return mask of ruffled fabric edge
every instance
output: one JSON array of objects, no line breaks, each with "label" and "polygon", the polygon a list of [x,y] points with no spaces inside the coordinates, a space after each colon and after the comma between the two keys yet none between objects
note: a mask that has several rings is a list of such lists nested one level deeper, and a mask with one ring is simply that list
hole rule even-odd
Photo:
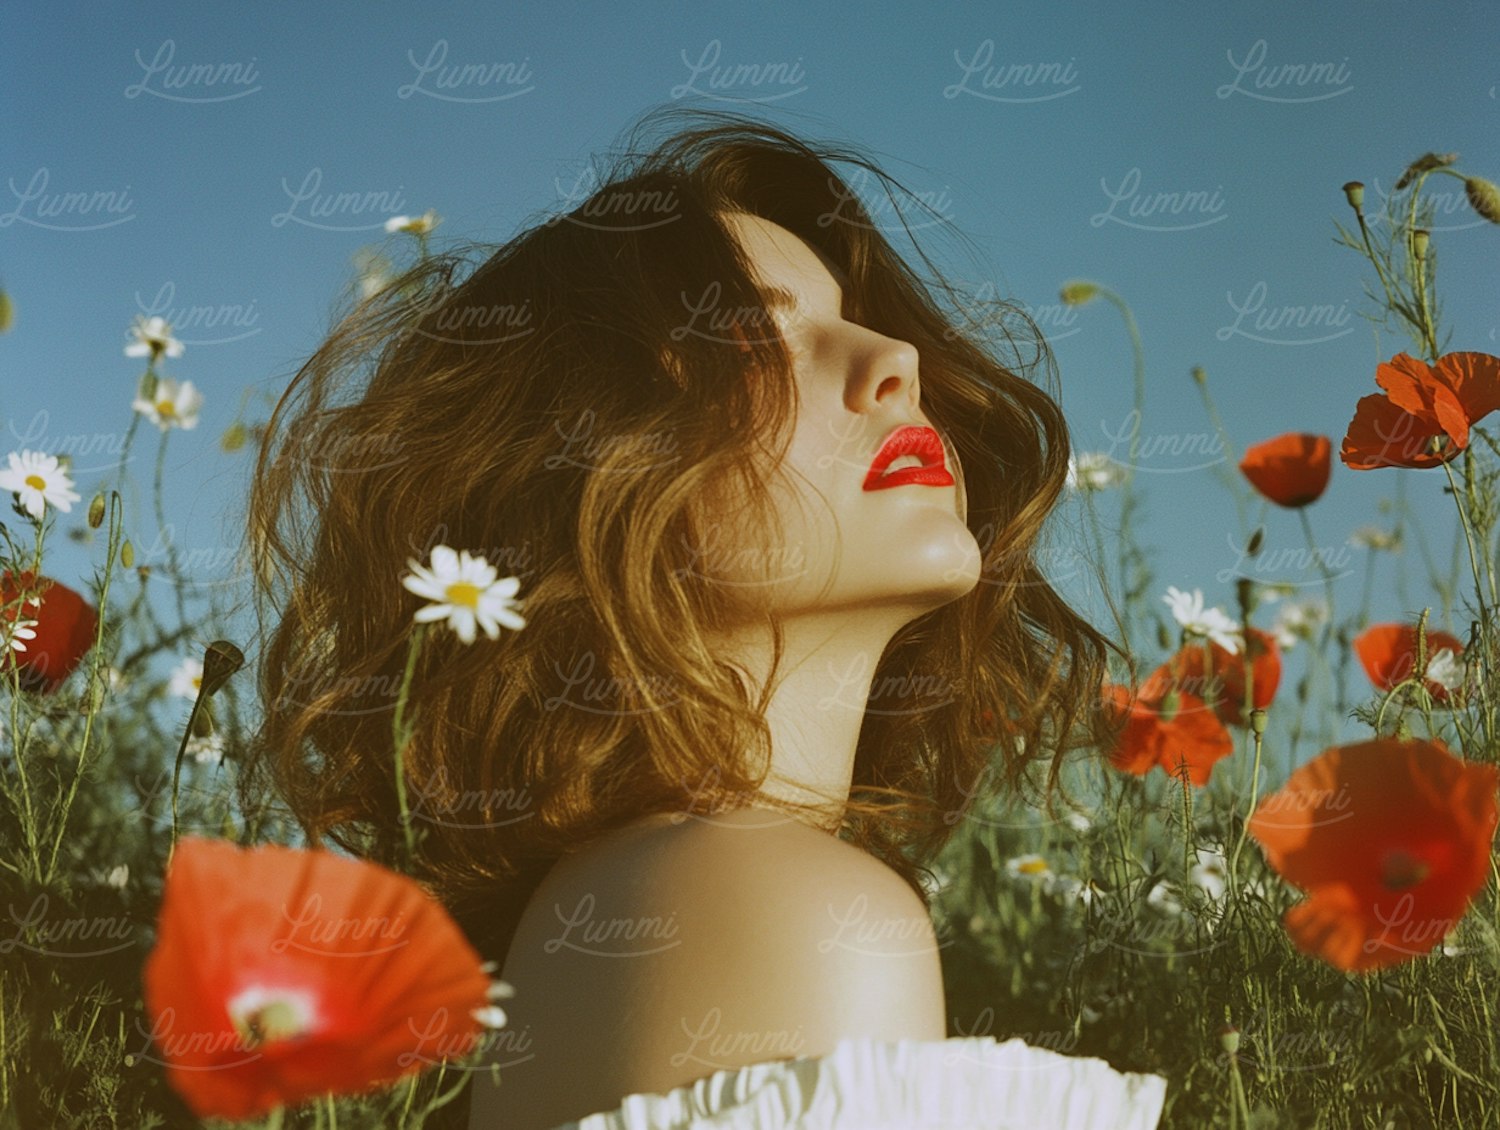
[{"label": "ruffled fabric edge", "polygon": [[1012,1038],[1000,1044],[992,1037],[956,1037],[940,1041],[844,1039],[826,1056],[772,1061],[719,1070],[665,1094],[636,1093],[624,1098],[619,1108],[560,1125],[553,1130],[776,1130],[803,1125],[857,1130],[1035,1130],[1156,1130],[1164,1105],[1167,1081],[1162,1075],[1120,1072],[1102,1058],[1065,1055]]}]

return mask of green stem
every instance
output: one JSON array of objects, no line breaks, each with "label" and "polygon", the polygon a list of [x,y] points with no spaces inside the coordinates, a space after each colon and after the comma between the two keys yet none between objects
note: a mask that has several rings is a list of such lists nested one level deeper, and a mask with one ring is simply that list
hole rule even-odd
[{"label": "green stem", "polygon": [[416,847],[406,795],[405,780],[405,751],[415,723],[407,721],[407,704],[417,656],[427,627],[425,623],[415,624],[409,645],[403,677],[394,712],[393,733],[395,752],[395,778],[405,853],[405,867],[410,872],[414,861]]},{"label": "green stem", "polygon": [[[100,591],[100,602],[89,676],[90,697],[99,678],[99,670],[103,654],[103,641],[107,615],[110,583],[122,533],[121,498],[118,492],[111,491],[111,503],[108,510],[110,526],[106,563]],[[55,871],[58,854],[73,801],[84,773],[95,714],[91,698],[86,716],[84,734],[80,744],[78,765],[62,808],[45,873],[42,879],[44,885],[49,882]]]}]

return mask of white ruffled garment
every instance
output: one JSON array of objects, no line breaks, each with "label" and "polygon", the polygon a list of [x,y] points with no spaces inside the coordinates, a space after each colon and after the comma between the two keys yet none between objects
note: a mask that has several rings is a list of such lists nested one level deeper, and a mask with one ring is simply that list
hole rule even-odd
[{"label": "white ruffled garment", "polygon": [[1000,1044],[992,1037],[958,1037],[931,1041],[846,1038],[830,1054],[723,1069],[664,1094],[632,1094],[618,1108],[559,1125],[553,1130],[1155,1130],[1163,1109],[1167,1080],[1161,1075],[1118,1072],[1104,1059],[1065,1055],[1012,1038]]}]

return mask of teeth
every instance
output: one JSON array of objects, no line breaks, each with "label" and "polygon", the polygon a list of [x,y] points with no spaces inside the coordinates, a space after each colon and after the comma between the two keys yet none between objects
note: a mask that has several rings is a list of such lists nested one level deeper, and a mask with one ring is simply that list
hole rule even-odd
[{"label": "teeth", "polygon": [[887,466],[885,473],[889,473],[912,466],[919,467],[923,465],[923,461],[920,456],[913,454],[910,454],[899,457]]}]

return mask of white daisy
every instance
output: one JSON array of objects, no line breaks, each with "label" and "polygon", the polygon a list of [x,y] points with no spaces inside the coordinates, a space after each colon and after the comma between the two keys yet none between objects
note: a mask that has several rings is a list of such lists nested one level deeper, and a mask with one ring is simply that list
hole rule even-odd
[{"label": "white daisy", "polygon": [[1426,671],[1426,678],[1440,684],[1450,693],[1460,691],[1464,686],[1467,674],[1467,667],[1465,662],[1457,657],[1451,648],[1443,648],[1430,658]]},{"label": "white daisy", "polygon": [[124,354],[131,357],[144,356],[158,357],[164,354],[170,358],[180,357],[184,351],[183,343],[171,336],[172,326],[159,316],[145,317],[137,315],[129,333],[136,339],[125,346]]},{"label": "white daisy", "polygon": [[491,640],[498,639],[501,624],[517,631],[525,626],[525,619],[515,610],[518,603],[513,599],[520,585],[519,578],[513,576],[497,581],[497,571],[483,558],[439,544],[432,549],[430,570],[410,558],[407,563],[412,572],[402,577],[401,584],[410,591],[433,602],[416,611],[414,618],[418,623],[445,619],[465,644],[472,643],[476,637],[476,622]]},{"label": "white daisy", "polygon": [[1091,821],[1086,815],[1076,812],[1070,812],[1064,817],[1064,821],[1076,832],[1081,833],[1087,832],[1092,825]]},{"label": "white daisy", "polygon": [[1222,898],[1227,888],[1228,872],[1227,860],[1219,849],[1212,847],[1196,849],[1197,862],[1190,868],[1189,877],[1190,881],[1205,891],[1211,900],[1215,901]]},{"label": "white daisy", "polygon": [[441,222],[441,218],[434,211],[430,209],[421,216],[415,217],[400,215],[388,218],[385,222],[385,230],[389,233],[403,231],[418,235],[427,235]]},{"label": "white daisy", "polygon": [[0,470],[0,488],[18,493],[22,505],[32,517],[41,520],[48,503],[65,512],[70,511],[73,502],[79,501],[81,496],[72,490],[73,481],[61,467],[56,457],[39,452],[25,450],[8,454],[9,466]]},{"label": "white daisy", "polygon": [[216,731],[204,736],[191,735],[186,743],[185,752],[201,764],[221,764],[225,751],[225,742],[223,736]]},{"label": "white daisy", "polygon": [[1005,863],[1008,874],[1015,878],[1023,877],[1038,880],[1046,880],[1052,873],[1044,856],[1030,852],[1010,859]]},{"label": "white daisy", "polygon": [[1366,525],[1357,529],[1349,536],[1348,543],[1368,549],[1398,552],[1401,548],[1402,542],[1399,533],[1395,531],[1385,531],[1373,525]]},{"label": "white daisy", "polygon": [[169,683],[169,694],[191,700],[197,700],[203,672],[203,664],[200,658],[187,657],[172,672]]},{"label": "white daisy", "polygon": [[1327,606],[1319,601],[1288,602],[1279,608],[1270,629],[1283,652],[1292,649],[1299,639],[1311,640],[1319,627],[1327,618]]},{"label": "white daisy", "polygon": [[1147,904],[1165,913],[1175,915],[1183,912],[1183,907],[1176,884],[1164,879],[1158,881],[1149,893],[1147,899]]},{"label": "white daisy", "polygon": [[1069,489],[1103,490],[1118,485],[1125,475],[1119,465],[1106,454],[1101,452],[1083,452],[1076,457],[1069,455],[1066,485]]},{"label": "white daisy", "polygon": [[1170,585],[1163,601],[1168,604],[1176,621],[1189,633],[1211,639],[1232,654],[1239,654],[1238,624],[1217,607],[1205,609],[1202,591],[1197,589],[1188,594]]},{"label": "white daisy", "polygon": [[28,639],[34,639],[36,635],[34,629],[39,621],[32,619],[22,619],[0,629],[5,634],[9,646],[17,651],[24,652],[27,648],[22,641]]},{"label": "white daisy", "polygon": [[[507,1017],[503,1009],[492,1003],[484,1007],[470,1010],[471,1017],[485,1027],[497,1029],[506,1025]],[[492,980],[486,991],[487,1000],[492,1001],[512,998],[516,992],[509,982],[498,980]]]},{"label": "white daisy", "polygon": [[1050,894],[1064,901],[1076,901],[1086,906],[1090,904],[1094,893],[1091,885],[1073,877],[1053,875],[1049,875],[1043,878],[1044,889]]},{"label": "white daisy", "polygon": [[106,878],[107,885],[119,889],[124,889],[129,879],[129,869],[128,864],[121,864],[111,869]]},{"label": "white daisy", "polygon": [[191,430],[198,425],[198,414],[203,402],[203,397],[190,380],[179,383],[171,378],[159,378],[151,401],[137,396],[132,402],[132,407],[159,427],[164,432],[174,426]]}]

